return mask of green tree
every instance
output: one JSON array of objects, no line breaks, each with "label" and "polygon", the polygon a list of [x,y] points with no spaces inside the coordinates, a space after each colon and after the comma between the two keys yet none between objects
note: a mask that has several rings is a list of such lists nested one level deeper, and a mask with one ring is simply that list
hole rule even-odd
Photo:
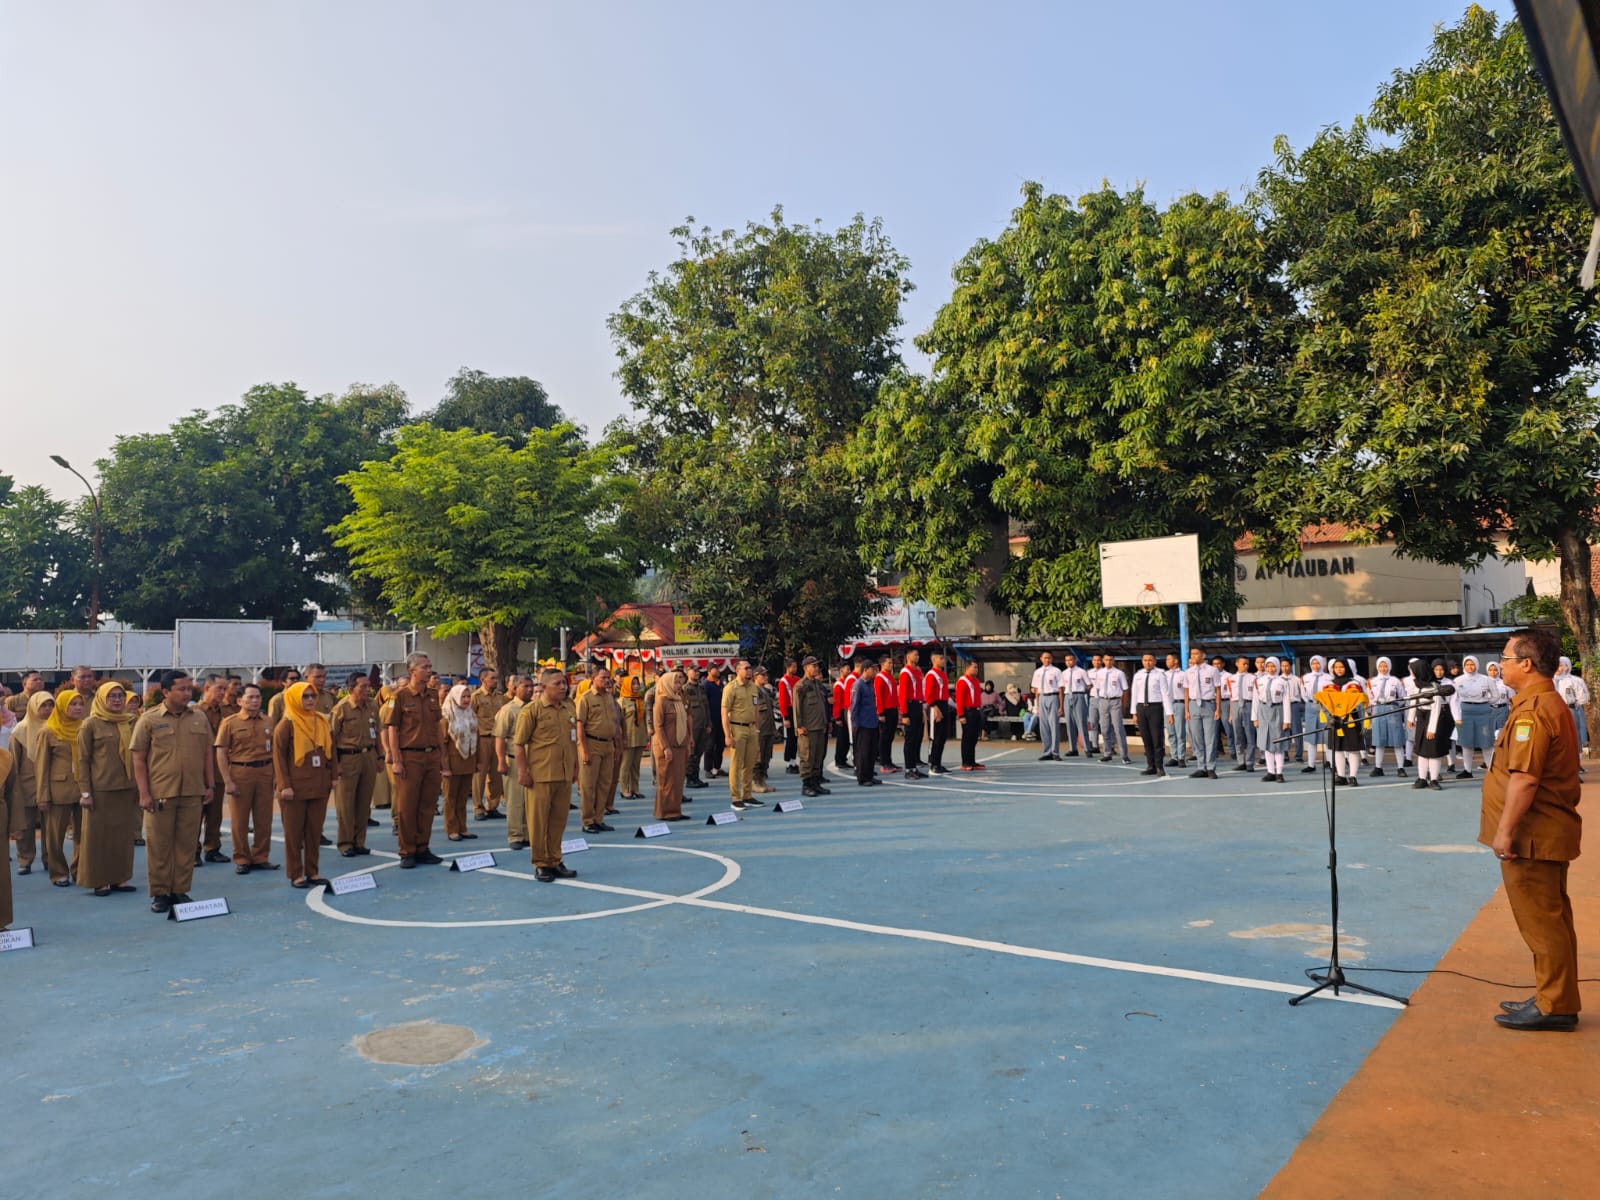
[{"label": "green tree", "polygon": [[[1176,609],[1102,609],[1098,547],[1101,542],[1183,533],[1199,534],[1205,599],[1196,613],[1201,624],[1223,624],[1234,610],[1233,547],[1239,534],[1255,530],[1270,561],[1294,556],[1300,526],[1278,512],[1297,474],[1296,435],[1282,419],[1291,304],[1253,212],[1220,196],[1185,195],[1162,212],[1137,191],[1121,194],[1108,187],[1073,202],[1029,184],[1009,226],[995,239],[980,241],[955,269],[955,291],[917,345],[935,359],[930,380],[899,373],[888,380],[852,455],[866,496],[860,527],[864,561],[887,561],[903,573],[902,592],[943,605],[965,604],[980,593],[1030,630],[1054,634],[1135,633],[1170,628]],[[984,574],[997,535],[1014,526],[1028,536],[1026,547],[994,576]]]},{"label": "green tree", "polygon": [[881,604],[853,547],[859,502],[857,482],[844,457],[846,439],[870,412],[879,384],[898,362],[897,335],[908,267],[877,223],[858,218],[836,231],[786,222],[778,209],[767,224],[750,223],[742,233],[678,227],[679,256],[609,320],[623,391],[636,404],[637,422],[610,431],[634,447],[628,460],[642,484],[629,518],[689,606],[700,613],[707,634],[733,633],[763,662],[828,649],[858,631]]},{"label": "green tree", "polygon": [[531,429],[553,429],[567,420],[560,408],[551,402],[545,389],[538,381],[524,377],[492,377],[481,371],[463,367],[447,384],[447,394],[437,407],[422,417],[426,422],[444,429],[463,429],[502,436],[513,449],[521,449]]},{"label": "green tree", "polygon": [[518,449],[491,435],[415,424],[402,430],[395,456],[341,476],[354,507],[333,529],[340,547],[348,553],[357,576],[371,579],[398,617],[449,634],[477,631],[489,666],[505,675],[517,669],[516,649],[525,632],[575,624],[588,608],[607,611],[628,600],[637,565],[632,544],[619,531],[619,515],[634,486],[616,467],[616,449],[584,447],[572,426],[532,430]]},{"label": "green tree", "polygon": [[1391,539],[1404,554],[1438,562],[1476,563],[1505,542],[1522,556],[1561,558],[1561,606],[1585,659],[1592,664],[1600,631],[1589,574],[1600,463],[1600,402],[1592,395],[1600,338],[1596,296],[1580,290],[1578,275],[1592,220],[1568,163],[1551,108],[1533,68],[1521,27],[1475,6],[1454,26],[1440,27],[1423,62],[1394,74],[1363,118],[1325,131],[1298,155],[1280,138],[1276,165],[1261,176],[1260,191],[1304,314],[1297,355],[1298,422],[1307,434],[1306,512],[1346,522],[1369,538]]},{"label": "green tree", "polygon": [[268,618],[283,629],[308,627],[318,609],[333,611],[348,601],[347,562],[326,531],[346,510],[347,495],[337,478],[368,459],[388,457],[392,435],[406,417],[405,397],[396,387],[355,387],[343,396],[311,398],[293,384],[254,387],[236,404],[182,418],[166,432],[118,437],[109,458],[99,462],[104,530],[104,582],[107,606],[119,620],[142,627],[169,627],[178,618]]},{"label": "green tree", "polygon": [[76,524],[69,504],[53,499],[43,487],[31,486],[15,489],[11,477],[0,475],[0,628],[78,628],[84,625],[92,571],[90,539]]}]

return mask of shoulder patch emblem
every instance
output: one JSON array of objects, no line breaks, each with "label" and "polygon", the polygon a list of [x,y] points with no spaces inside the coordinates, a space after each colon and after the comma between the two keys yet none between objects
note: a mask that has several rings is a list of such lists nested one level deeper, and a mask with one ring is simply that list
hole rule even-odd
[{"label": "shoulder patch emblem", "polygon": [[1514,740],[1521,742],[1525,742],[1530,740],[1533,727],[1533,722],[1530,720],[1519,720],[1514,725]]}]

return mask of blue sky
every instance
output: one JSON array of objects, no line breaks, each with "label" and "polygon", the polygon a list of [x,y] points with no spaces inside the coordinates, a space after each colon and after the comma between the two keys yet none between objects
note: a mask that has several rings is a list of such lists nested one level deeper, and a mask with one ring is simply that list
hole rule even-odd
[{"label": "blue sky", "polygon": [[1464,4],[1425,0],[1338,3],[877,3],[587,3],[83,3],[0,5],[0,394],[6,425],[0,471],[68,493],[78,485],[46,460],[60,452],[85,471],[118,434],[160,429],[185,412],[229,402],[257,382],[293,380],[315,394],[394,380],[421,410],[460,366],[537,377],[570,415],[595,431],[623,410],[604,320],[674,254],[668,230],[689,215],[716,228],[737,227],[781,204],[790,219],[878,217],[913,267],[905,334],[921,331],[948,292],[950,267],[976,239],[1002,228],[1026,179],[1063,193],[1142,183],[1159,202],[1191,190],[1244,192],[1282,132],[1296,144],[1364,109],[1389,73],[1422,57],[1435,24],[1459,19]]}]

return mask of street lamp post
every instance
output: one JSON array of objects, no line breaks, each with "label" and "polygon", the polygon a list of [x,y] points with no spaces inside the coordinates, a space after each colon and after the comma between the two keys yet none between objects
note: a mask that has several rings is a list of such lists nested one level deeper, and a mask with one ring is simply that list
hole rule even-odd
[{"label": "street lamp post", "polygon": [[91,498],[93,514],[92,541],[93,571],[88,627],[92,631],[98,628],[99,621],[102,562],[102,524],[100,499],[94,486],[62,456],[50,455],[51,461],[74,475],[84,484]]}]

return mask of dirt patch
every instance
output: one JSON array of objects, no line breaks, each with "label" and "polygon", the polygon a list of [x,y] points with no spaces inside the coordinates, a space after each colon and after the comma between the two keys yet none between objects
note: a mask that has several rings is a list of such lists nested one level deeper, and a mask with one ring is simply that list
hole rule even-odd
[{"label": "dirt patch", "polygon": [[420,1021],[377,1030],[355,1039],[354,1044],[359,1053],[370,1061],[411,1066],[429,1066],[440,1065],[460,1058],[483,1043],[469,1027]]}]

